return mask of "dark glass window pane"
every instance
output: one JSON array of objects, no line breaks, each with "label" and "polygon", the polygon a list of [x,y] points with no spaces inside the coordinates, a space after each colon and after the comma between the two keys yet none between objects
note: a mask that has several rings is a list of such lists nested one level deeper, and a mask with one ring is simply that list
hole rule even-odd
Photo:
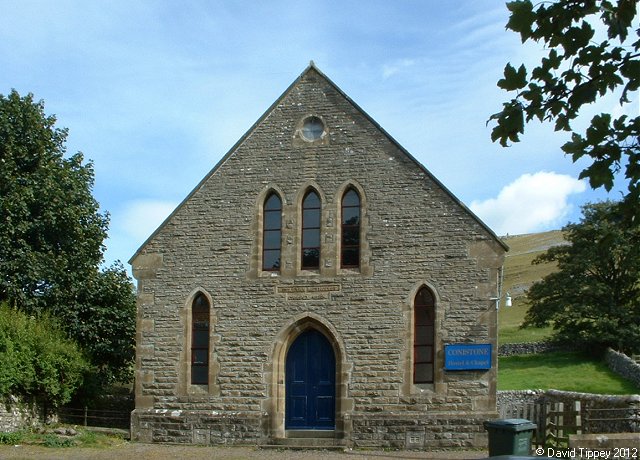
[{"label": "dark glass window pane", "polygon": [[209,343],[209,321],[210,313],[209,302],[203,294],[198,294],[194,300],[192,306],[191,319],[192,323],[191,334],[191,347],[192,365],[191,369],[192,375],[191,384],[208,384],[208,365]]},{"label": "dark glass window pane", "polygon": [[263,270],[278,270],[280,267],[280,249],[275,250],[265,250],[263,257]]},{"label": "dark glass window pane", "polygon": [[360,210],[357,206],[356,208],[343,208],[342,215],[342,221],[343,225],[358,225],[360,218]]},{"label": "dark glass window pane", "polygon": [[343,207],[352,206],[360,206],[360,200],[358,194],[352,189],[350,189],[344,196],[342,201],[342,205]]},{"label": "dark glass window pane", "polygon": [[359,248],[343,248],[342,253],[342,258],[341,262],[343,267],[355,267],[359,266]]},{"label": "dark glass window pane", "polygon": [[281,243],[281,234],[280,230],[271,230],[269,231],[265,231],[264,236],[264,249],[280,249]]},{"label": "dark glass window pane", "polygon": [[191,373],[191,377],[192,384],[208,384],[208,366],[192,366]]},{"label": "dark glass window pane", "polygon": [[193,320],[193,329],[196,330],[208,330],[209,324],[209,320],[208,313],[205,315],[194,315]]},{"label": "dark glass window pane", "polygon": [[434,364],[433,347],[435,343],[435,311],[434,298],[432,293],[428,288],[424,287],[418,291],[414,300],[414,322],[415,326],[414,333],[414,383],[429,383],[433,382],[434,370]]},{"label": "dark glass window pane", "polygon": [[281,215],[280,211],[274,212],[269,211],[264,213],[264,230],[268,230],[281,229]]},{"label": "dark glass window pane", "polygon": [[319,268],[319,253],[318,249],[303,249],[303,257],[302,264],[303,268]]},{"label": "dark glass window pane", "polygon": [[416,326],[415,331],[415,345],[432,345],[434,342],[434,326]]},{"label": "dark glass window pane", "polygon": [[433,360],[433,346],[420,346],[419,347],[415,347],[414,352],[414,358],[417,363],[431,363]]},{"label": "dark glass window pane", "polygon": [[423,288],[417,293],[415,301],[415,305],[422,305],[433,306],[434,304],[434,299],[429,289],[425,288]]},{"label": "dark glass window pane", "polygon": [[318,195],[314,192],[309,192],[304,199],[303,204],[303,208],[305,209],[316,208],[320,208],[320,199]]},{"label": "dark glass window pane", "polygon": [[320,228],[320,212],[317,208],[312,210],[303,210],[303,222],[304,228]]},{"label": "dark glass window pane", "polygon": [[360,200],[359,196],[355,190],[350,189],[343,195],[341,205],[341,265],[344,267],[359,267],[360,260]]},{"label": "dark glass window pane", "polygon": [[208,350],[206,349],[193,349],[192,352],[192,363],[195,364],[207,364],[208,362]]},{"label": "dark glass window pane", "polygon": [[303,230],[303,245],[302,243],[303,248],[316,248],[320,246],[320,231],[317,229],[310,229],[308,230]]},{"label": "dark glass window pane", "polygon": [[320,208],[321,203],[318,194],[312,191],[307,194],[303,201],[302,242],[302,268],[319,268],[320,254],[320,246],[321,242],[320,237],[321,213]]},{"label": "dark glass window pane", "polygon": [[209,306],[208,302],[206,298],[203,294],[198,294],[194,300],[192,308],[193,312],[208,312]]},{"label": "dark glass window pane", "polygon": [[415,325],[430,325],[434,324],[434,308],[429,306],[425,306],[415,305]]},{"label": "dark glass window pane", "polygon": [[416,383],[428,383],[433,382],[433,366],[430,362],[429,364],[416,364],[415,368],[414,381]]},{"label": "dark glass window pane", "polygon": [[279,198],[275,193],[270,195],[268,199],[266,201],[264,206],[264,210],[281,210],[282,207],[280,198]]},{"label": "dark glass window pane", "polygon": [[196,331],[201,332],[207,332],[209,328],[209,322],[207,321],[203,321],[199,322],[194,322],[193,327],[194,335]]},{"label": "dark glass window pane", "polygon": [[342,234],[342,242],[343,246],[359,246],[359,228],[345,227]]},{"label": "dark glass window pane", "polygon": [[194,330],[192,346],[195,348],[208,348],[209,344],[209,333],[208,329],[206,330]]},{"label": "dark glass window pane", "polygon": [[282,203],[280,198],[276,193],[272,193],[266,200],[264,205],[263,228],[263,252],[262,269],[277,271],[280,267],[281,243],[282,213]]}]

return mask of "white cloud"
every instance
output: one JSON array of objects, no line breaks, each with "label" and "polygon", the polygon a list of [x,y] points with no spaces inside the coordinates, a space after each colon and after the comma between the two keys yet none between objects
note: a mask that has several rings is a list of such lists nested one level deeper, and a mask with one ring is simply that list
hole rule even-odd
[{"label": "white cloud", "polygon": [[126,204],[124,210],[118,219],[119,225],[129,238],[133,239],[141,243],[153,233],[158,227],[171,213],[178,206],[175,202],[155,200],[136,200]]},{"label": "white cloud", "polygon": [[412,59],[401,59],[395,61],[392,63],[383,65],[382,74],[383,72],[383,79],[387,79],[396,74],[415,65],[416,61]]},{"label": "white cloud", "polygon": [[542,171],[532,174],[524,174],[503,188],[496,198],[492,198],[482,201],[473,201],[469,207],[499,235],[528,233],[555,228],[563,224],[563,220],[570,213],[572,206],[568,202],[569,195],[584,192],[586,188],[585,183],[570,176],[549,172]]}]

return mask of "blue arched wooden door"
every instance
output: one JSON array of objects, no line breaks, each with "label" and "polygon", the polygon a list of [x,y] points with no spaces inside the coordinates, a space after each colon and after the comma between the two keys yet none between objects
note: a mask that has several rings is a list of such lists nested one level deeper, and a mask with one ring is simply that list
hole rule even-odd
[{"label": "blue arched wooden door", "polygon": [[330,343],[322,333],[314,329],[309,329],[297,337],[288,350],[285,370],[286,374],[285,429],[304,429],[333,430],[335,426],[335,357],[333,349]]}]

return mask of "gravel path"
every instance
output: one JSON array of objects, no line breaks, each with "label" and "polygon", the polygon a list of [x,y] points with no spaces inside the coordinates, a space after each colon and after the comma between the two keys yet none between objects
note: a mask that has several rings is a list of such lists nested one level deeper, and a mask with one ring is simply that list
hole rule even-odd
[{"label": "gravel path", "polygon": [[115,459],[120,460],[206,459],[223,460],[242,460],[247,459],[274,460],[279,459],[360,460],[411,459],[481,459],[487,457],[487,453],[482,451],[450,451],[428,452],[406,451],[378,451],[356,450],[344,452],[335,452],[316,450],[306,450],[302,451],[261,449],[249,447],[214,447],[147,444],[125,442],[120,445],[102,449],[96,448],[50,448],[29,445],[19,446],[0,446],[0,458],[15,460],[19,459],[74,460],[86,459],[107,460]]}]

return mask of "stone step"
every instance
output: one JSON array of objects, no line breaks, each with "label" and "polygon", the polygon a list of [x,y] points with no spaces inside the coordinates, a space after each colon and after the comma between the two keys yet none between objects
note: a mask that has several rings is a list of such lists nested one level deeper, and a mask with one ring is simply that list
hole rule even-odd
[{"label": "stone step", "polygon": [[345,440],[336,438],[333,431],[328,431],[303,430],[299,431],[287,431],[287,438],[272,439],[268,444],[259,446],[264,449],[279,449],[302,450],[312,449],[319,450],[343,450],[347,447]]},{"label": "stone step", "polygon": [[346,446],[336,446],[338,445],[330,446],[306,445],[296,445],[274,444],[263,444],[258,446],[260,449],[269,450],[279,450],[306,451],[310,450],[323,451],[329,451],[342,452],[346,450]]}]

